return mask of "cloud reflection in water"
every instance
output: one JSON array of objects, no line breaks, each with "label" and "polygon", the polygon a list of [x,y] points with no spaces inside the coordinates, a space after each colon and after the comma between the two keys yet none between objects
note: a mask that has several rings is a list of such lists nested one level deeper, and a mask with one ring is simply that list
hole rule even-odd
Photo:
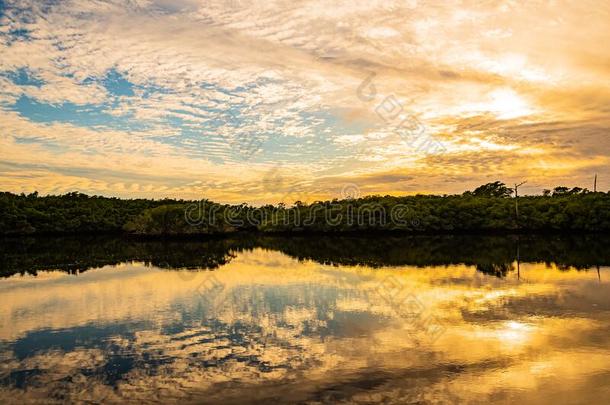
[{"label": "cloud reflection in water", "polygon": [[[16,275],[0,280],[0,340],[0,396],[4,402],[43,401],[102,401],[106,402],[173,401],[221,403],[253,403],[261,401],[316,403],[427,402],[474,403],[491,401],[568,402],[604,403],[609,399],[610,361],[608,346],[610,327],[610,287],[599,279],[596,272],[561,271],[543,264],[521,263],[521,279],[482,274],[470,265],[369,267],[324,265],[308,260],[296,260],[283,253],[257,248],[238,252],[233,260],[212,272],[201,271],[186,279],[181,273],[137,262],[97,268],[75,276],[57,272],[40,272],[38,276]],[[413,330],[413,322],[378,294],[379,285],[389,277],[398,280],[423,303],[423,311],[438,318],[447,327],[437,339]],[[196,288],[211,274],[223,287],[222,305],[211,305]]]}]

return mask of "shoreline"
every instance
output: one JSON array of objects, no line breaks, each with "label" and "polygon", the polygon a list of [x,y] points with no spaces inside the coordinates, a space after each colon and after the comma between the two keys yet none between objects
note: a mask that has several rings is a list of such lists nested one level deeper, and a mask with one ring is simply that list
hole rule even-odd
[{"label": "shoreline", "polygon": [[327,231],[313,230],[281,231],[239,230],[221,233],[192,233],[160,234],[142,234],[123,231],[93,231],[71,232],[41,232],[1,234],[0,239],[11,239],[47,237],[77,237],[81,236],[92,237],[113,237],[134,240],[205,240],[226,239],[234,237],[298,237],[335,236],[358,237],[381,236],[395,237],[400,236],[519,236],[548,236],[591,235],[610,235],[610,231],[574,230],[559,230],[553,229],[541,230],[519,229],[469,230],[445,230],[411,231],[399,229],[369,229],[359,230],[331,230]]}]

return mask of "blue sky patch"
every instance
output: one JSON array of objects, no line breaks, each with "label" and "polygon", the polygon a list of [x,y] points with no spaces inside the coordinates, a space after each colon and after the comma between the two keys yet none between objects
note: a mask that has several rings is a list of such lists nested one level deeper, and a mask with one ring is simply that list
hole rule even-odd
[{"label": "blue sky patch", "polygon": [[114,129],[127,130],[143,130],[148,127],[142,123],[132,119],[128,116],[123,116],[117,117],[104,112],[101,106],[91,104],[79,105],[69,102],[67,102],[57,105],[39,102],[34,99],[27,96],[21,96],[11,108],[11,110],[16,111],[24,117],[34,122],[49,123],[56,122],[69,123],[77,126],[86,127],[106,127]]},{"label": "blue sky patch", "polygon": [[114,69],[111,69],[106,76],[102,81],[103,85],[110,94],[114,96],[134,96],[134,85],[130,82],[120,73]]},{"label": "blue sky patch", "polygon": [[39,88],[46,83],[37,77],[29,69],[25,68],[20,68],[13,71],[6,72],[2,74],[10,79],[15,85],[24,86],[34,86]]},{"label": "blue sky patch", "polygon": [[26,29],[14,29],[9,31],[6,35],[9,39],[9,44],[14,42],[17,41],[30,41],[31,39],[30,35],[31,33],[32,32]]},{"label": "blue sky patch", "polygon": [[103,78],[95,77],[89,77],[82,81],[82,84],[86,85],[88,84],[97,83],[104,87],[109,94],[114,97],[127,96],[134,96],[135,85],[126,79],[124,75],[114,69],[110,69]]}]

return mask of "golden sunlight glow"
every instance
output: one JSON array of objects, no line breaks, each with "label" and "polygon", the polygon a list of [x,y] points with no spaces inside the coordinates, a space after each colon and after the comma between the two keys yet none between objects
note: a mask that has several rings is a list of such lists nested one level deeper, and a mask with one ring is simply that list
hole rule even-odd
[{"label": "golden sunlight glow", "polygon": [[526,324],[520,322],[514,321],[509,321],[504,323],[497,333],[499,339],[509,345],[524,344],[527,340],[531,333],[532,327]]},{"label": "golden sunlight glow", "polygon": [[[373,365],[393,373],[409,367],[443,373],[448,364],[466,365],[467,371],[454,375],[444,387],[464,403],[474,395],[492,395],[498,388],[537,391],[548,377],[567,377],[566,385],[608,368],[608,348],[592,346],[591,333],[598,333],[600,324],[583,317],[532,316],[507,303],[528,305],[528,300],[543,296],[555,305],[539,307],[551,311],[557,304],[566,305],[563,297],[579,297],[594,286],[599,287],[596,298],[600,304],[607,301],[606,285],[598,284],[596,274],[535,264],[521,266],[528,282],[480,275],[472,266],[454,265],[424,269],[410,266],[373,268],[365,266],[335,266],[297,260],[275,251],[259,249],[241,252],[229,263],[216,271],[179,272],[133,263],[90,270],[77,276],[55,273],[39,277],[15,275],[0,284],[6,303],[0,310],[0,339],[18,339],[45,328],[67,330],[85,325],[123,325],[141,318],[151,326],[136,333],[129,347],[137,357],[156,353],[174,360],[152,374],[130,369],[117,389],[94,380],[92,389],[77,390],[84,396],[104,393],[118,403],[121,397],[145,398],[151,385],[167,387],[166,395],[179,395],[185,390],[212,390],[215,384],[234,379],[253,384],[279,383],[298,370],[301,384],[306,381],[316,386],[341,380]],[[78,374],[83,367],[94,369],[107,361],[103,350],[83,347],[65,354],[55,351],[33,353],[27,357],[27,367],[51,369],[53,381],[61,381],[64,376]],[[208,315],[219,321],[217,325],[238,325],[249,334],[249,345],[235,345],[226,337],[215,337],[211,324],[185,321],[184,313],[198,314],[201,307],[212,304],[197,288],[211,276],[223,289]],[[432,317],[445,326],[440,336],[431,335],[435,330],[403,314],[404,299],[415,295],[422,308],[421,319]],[[228,361],[220,367],[201,367],[201,356],[218,360],[233,354],[256,357],[270,365],[281,365],[264,372],[241,361]],[[15,393],[23,400],[40,392],[37,387]],[[561,342],[583,340],[583,346],[576,349],[561,347]],[[169,333],[166,326],[184,322],[187,328]],[[322,340],[312,332],[312,327],[331,332]],[[399,295],[387,288],[382,285],[402,285]],[[118,337],[108,337],[118,345],[129,344]],[[274,306],[262,299],[272,291]],[[272,341],[257,341],[260,335],[273,337]],[[436,367],[430,362],[431,357],[443,360]],[[16,323],[14,314],[27,314]],[[72,378],[71,384],[78,386],[80,380]],[[320,312],[320,299],[327,304]],[[60,299],[61,305],[48,305]],[[0,395],[8,394],[2,386]],[[509,313],[511,320],[502,320]]]},{"label": "golden sunlight glow", "polygon": [[[126,10],[125,2],[59,3],[20,16],[21,6],[5,10],[12,30],[0,29],[0,147],[3,153],[0,181],[7,191],[53,193],[72,191],[126,197],[208,198],[222,202],[275,203],[294,191],[294,184],[317,199],[335,198],[344,183],[357,184],[365,194],[400,194],[433,191],[437,193],[463,192],[471,184],[528,177],[527,193],[559,185],[587,186],[592,173],[599,173],[598,190],[610,189],[608,104],[610,100],[609,48],[610,6],[602,2],[560,0],[551,2],[457,2],[389,1],[383,4],[362,0],[320,6],[317,0],[286,2],[224,2],[182,1],[180,6],[154,0]],[[422,148],[398,135],[396,117],[403,116],[423,134],[423,140],[440,143],[444,148]],[[291,180],[267,189],[261,184],[269,171],[279,167]],[[26,41],[11,39],[10,30],[38,33]],[[249,139],[260,137],[260,150],[253,156],[248,155]],[[107,77],[120,77],[122,85],[108,86]],[[71,74],[58,64],[56,60],[65,60]],[[401,173],[405,178],[388,176],[389,171]],[[460,181],[446,182],[448,173]],[[550,162],[571,162],[565,167]]]},{"label": "golden sunlight glow", "polygon": [[490,95],[490,103],[484,108],[488,111],[492,112],[496,115],[498,119],[511,119],[521,117],[532,114],[535,112],[525,100],[514,91],[510,89],[496,89]]}]

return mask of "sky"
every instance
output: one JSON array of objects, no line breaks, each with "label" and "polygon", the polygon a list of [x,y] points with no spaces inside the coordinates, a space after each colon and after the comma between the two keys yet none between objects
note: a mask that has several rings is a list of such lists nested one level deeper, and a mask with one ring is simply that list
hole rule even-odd
[{"label": "sky", "polygon": [[261,204],[359,196],[373,194],[459,193],[495,179],[511,184],[528,180],[519,193],[532,194],[560,185],[593,188],[593,175],[598,174],[598,190],[610,190],[610,1],[568,0],[494,1],[353,0],[349,1],[239,0],[213,1],[195,0],[0,0],[0,188],[4,191],[49,194],[77,191],[89,194],[126,197],[209,199],[221,202]]}]

